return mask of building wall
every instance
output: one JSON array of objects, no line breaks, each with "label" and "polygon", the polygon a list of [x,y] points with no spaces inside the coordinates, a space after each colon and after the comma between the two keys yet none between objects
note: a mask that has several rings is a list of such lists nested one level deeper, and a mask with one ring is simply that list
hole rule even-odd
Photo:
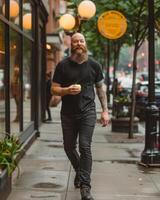
[{"label": "building wall", "polygon": [[[0,4],[0,75],[0,134],[3,133],[17,134],[23,142],[29,138],[33,134],[38,131],[39,122],[42,119],[41,114],[41,98],[43,90],[39,85],[42,81],[42,73],[45,68],[45,55],[43,50],[45,45],[45,26],[47,19],[47,11],[41,0],[29,0],[23,1],[19,0],[15,0],[16,7],[11,6],[9,0],[2,0]],[[6,11],[10,9],[11,12],[3,12],[5,6]],[[25,19],[26,14],[30,18]]]},{"label": "building wall", "polygon": [[[50,0],[48,1],[49,5],[49,11],[48,22],[46,28],[46,33],[52,35],[53,33],[53,42],[49,44],[51,48],[47,50],[47,72],[51,71],[52,73],[53,74],[54,74],[55,68],[57,63],[63,58],[64,54],[64,38],[63,33],[58,33],[59,25],[58,19],[61,13],[62,14],[66,9],[65,10],[66,5],[66,1],[60,0]],[[54,37],[59,38],[59,39],[58,43],[54,41]]]},{"label": "building wall", "polygon": [[49,7],[49,11],[48,22],[46,26],[46,33],[53,33],[55,29],[55,22],[54,13],[54,9],[55,5],[54,7],[55,1],[56,0],[50,0],[48,1]]}]

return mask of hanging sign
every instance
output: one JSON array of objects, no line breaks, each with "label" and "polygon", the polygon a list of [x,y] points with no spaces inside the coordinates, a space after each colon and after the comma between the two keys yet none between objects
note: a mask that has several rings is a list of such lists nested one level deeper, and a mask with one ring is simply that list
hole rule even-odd
[{"label": "hanging sign", "polygon": [[98,29],[101,34],[105,37],[109,39],[117,39],[124,35],[127,29],[127,21],[123,14],[117,11],[113,10],[112,10],[110,11],[109,11],[102,13],[98,19]]}]

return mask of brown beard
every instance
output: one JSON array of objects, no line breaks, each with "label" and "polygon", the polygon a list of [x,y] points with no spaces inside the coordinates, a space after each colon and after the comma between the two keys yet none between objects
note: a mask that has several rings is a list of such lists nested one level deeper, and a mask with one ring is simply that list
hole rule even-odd
[{"label": "brown beard", "polygon": [[87,54],[83,54],[80,56],[79,56],[76,54],[72,54],[71,56],[71,60],[73,60],[75,62],[80,64],[86,61],[87,61],[88,57],[88,55]]},{"label": "brown beard", "polygon": [[[71,48],[71,53],[73,54],[77,54],[77,50],[80,49],[82,50],[82,53],[80,54],[86,54],[87,52],[87,48],[84,46],[76,46]],[[79,54],[79,53],[78,52],[78,54]]]},{"label": "brown beard", "polygon": [[[81,47],[79,44],[78,46],[72,47],[71,50],[71,59],[78,63],[82,63],[88,59],[87,48],[87,47],[81,45]],[[78,49],[79,49],[83,50],[79,52]]]}]

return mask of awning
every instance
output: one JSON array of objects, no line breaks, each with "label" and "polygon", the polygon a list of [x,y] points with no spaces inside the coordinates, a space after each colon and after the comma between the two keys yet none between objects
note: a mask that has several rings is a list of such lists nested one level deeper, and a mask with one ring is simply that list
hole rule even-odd
[{"label": "awning", "polygon": [[46,42],[49,44],[53,45],[53,46],[59,50],[60,50],[62,42],[62,41],[59,34],[58,33],[55,33],[51,34],[47,34]]},{"label": "awning", "polygon": [[49,13],[49,5],[48,0],[42,0],[42,2],[47,12]]}]

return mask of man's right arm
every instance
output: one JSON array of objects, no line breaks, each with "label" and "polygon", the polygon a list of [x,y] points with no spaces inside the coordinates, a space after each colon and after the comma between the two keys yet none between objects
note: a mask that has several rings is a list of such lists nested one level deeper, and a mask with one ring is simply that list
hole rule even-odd
[{"label": "man's right arm", "polygon": [[68,92],[68,87],[61,87],[61,85],[59,83],[53,82],[51,88],[51,92],[53,95],[62,96],[66,95]]},{"label": "man's right arm", "polygon": [[67,87],[61,87],[61,85],[59,83],[53,82],[51,88],[51,93],[54,95],[60,96],[69,95],[75,95],[79,93],[80,93],[81,89],[75,85],[71,85]]}]

